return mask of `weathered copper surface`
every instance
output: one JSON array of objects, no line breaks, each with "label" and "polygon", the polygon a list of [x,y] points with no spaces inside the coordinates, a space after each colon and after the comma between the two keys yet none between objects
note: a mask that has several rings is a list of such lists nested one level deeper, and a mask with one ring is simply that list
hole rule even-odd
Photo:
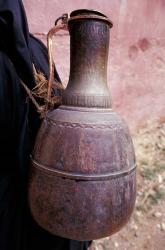
[{"label": "weathered copper surface", "polygon": [[88,240],[100,238],[108,236],[118,231],[129,219],[134,207],[136,192],[136,187],[135,156],[131,138],[127,127],[125,123],[111,108],[111,101],[109,92],[107,86],[107,62],[109,42],[109,30],[112,23],[98,17],[105,17],[101,13],[87,10],[79,10],[71,13],[71,17],[77,17],[69,20],[68,24],[71,40],[71,65],[69,82],[63,97],[63,105],[58,108],[48,113],[43,122],[38,134],[32,158],[31,170],[29,188],[29,201],[31,210],[34,217],[38,224],[53,234],[72,239],[81,240]]}]

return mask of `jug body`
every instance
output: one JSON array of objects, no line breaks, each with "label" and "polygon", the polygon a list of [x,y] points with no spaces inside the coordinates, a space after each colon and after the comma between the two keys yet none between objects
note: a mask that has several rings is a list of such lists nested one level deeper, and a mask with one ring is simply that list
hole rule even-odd
[{"label": "jug body", "polygon": [[69,82],[63,97],[63,105],[56,109],[48,113],[43,121],[37,137],[32,157],[30,178],[29,185],[29,203],[34,218],[39,225],[55,235],[76,240],[92,240],[108,236],[116,232],[125,225],[133,211],[136,195],[136,171],[134,150],[130,134],[126,123],[111,109],[111,100],[107,84],[107,62],[109,43],[109,29],[112,23],[102,14],[94,11],[84,10],[78,10],[71,13],[71,19],[68,24],[71,38],[71,65]]}]

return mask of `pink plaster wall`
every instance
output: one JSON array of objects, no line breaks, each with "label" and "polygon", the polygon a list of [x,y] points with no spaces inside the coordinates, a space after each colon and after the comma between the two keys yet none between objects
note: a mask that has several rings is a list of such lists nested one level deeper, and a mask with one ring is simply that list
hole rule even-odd
[{"label": "pink plaster wall", "polygon": [[[136,1],[132,0],[62,0],[23,0],[26,10],[30,27],[30,31],[45,42],[46,40],[46,34],[50,27],[54,24],[54,20],[63,13],[70,12],[75,9],[82,8],[91,8],[102,12],[108,16],[114,22],[114,26],[111,32],[111,38],[109,58],[108,69],[108,82],[111,92],[113,102],[113,106],[116,111],[121,114],[132,128],[144,125],[150,121],[157,120],[163,121],[165,116],[165,0],[140,0]],[[56,37],[54,41],[54,58],[56,62],[59,73],[64,83],[67,83],[69,71],[69,36],[66,34],[61,34]]]}]

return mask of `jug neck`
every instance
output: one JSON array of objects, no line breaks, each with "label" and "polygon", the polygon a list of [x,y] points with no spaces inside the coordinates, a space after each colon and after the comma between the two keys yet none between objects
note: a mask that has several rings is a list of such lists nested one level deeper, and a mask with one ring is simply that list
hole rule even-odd
[{"label": "jug neck", "polygon": [[111,107],[111,102],[110,95],[107,84],[107,65],[109,45],[109,36],[110,24],[104,15],[98,12],[86,10],[78,10],[71,13],[71,17],[68,23],[70,35],[70,73],[69,82],[64,94],[64,104],[76,106],[91,107],[96,107],[107,108]]}]

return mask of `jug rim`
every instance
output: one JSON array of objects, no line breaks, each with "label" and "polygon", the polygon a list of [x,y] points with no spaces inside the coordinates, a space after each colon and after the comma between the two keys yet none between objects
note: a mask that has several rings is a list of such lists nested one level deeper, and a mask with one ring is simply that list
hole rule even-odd
[{"label": "jug rim", "polygon": [[107,16],[100,12],[96,10],[92,9],[77,9],[75,10],[70,13],[70,17],[72,17],[78,15],[84,15],[93,14],[105,17],[107,18]]},{"label": "jug rim", "polygon": [[111,29],[113,27],[113,23],[107,16],[100,12],[92,9],[77,9],[73,11],[70,14],[70,19],[69,17],[68,22],[73,20],[84,19],[98,19],[104,21],[108,23]]}]

